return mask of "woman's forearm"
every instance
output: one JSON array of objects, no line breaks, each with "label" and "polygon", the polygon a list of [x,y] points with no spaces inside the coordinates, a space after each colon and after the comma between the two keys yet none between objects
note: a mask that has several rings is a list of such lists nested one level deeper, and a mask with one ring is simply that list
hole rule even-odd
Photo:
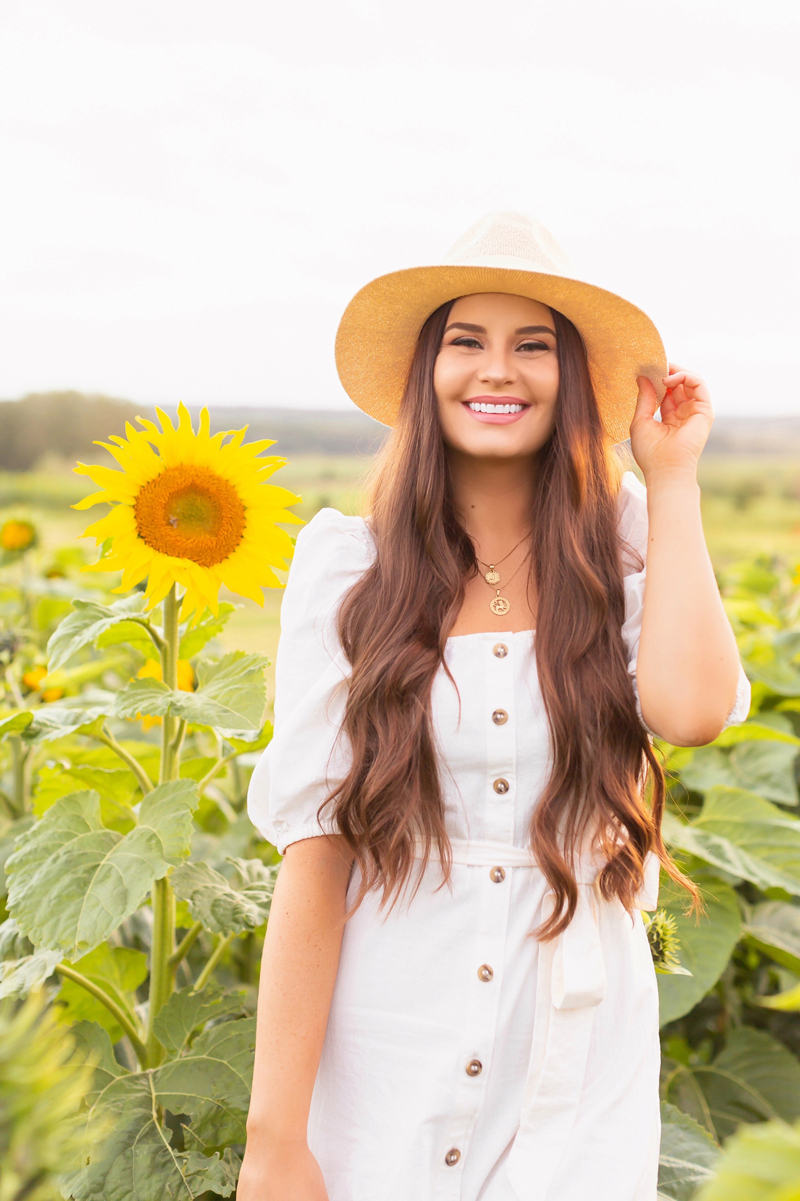
[{"label": "woman's forearm", "polygon": [[277,880],[265,940],[259,989],[256,1048],[252,1094],[248,1122],[248,1153],[254,1141],[263,1150],[305,1142],[310,1101],[319,1062],[340,955],[346,894],[351,860],[341,836],[308,838],[288,846]]},{"label": "woman's forearm", "polygon": [[672,470],[647,476],[649,534],[643,622],[638,658],[637,677],[643,716],[649,727],[675,745],[699,745],[713,740],[720,731],[734,703],[739,675],[739,660],[735,639],[720,597],[702,530],[699,487],[693,472]]}]

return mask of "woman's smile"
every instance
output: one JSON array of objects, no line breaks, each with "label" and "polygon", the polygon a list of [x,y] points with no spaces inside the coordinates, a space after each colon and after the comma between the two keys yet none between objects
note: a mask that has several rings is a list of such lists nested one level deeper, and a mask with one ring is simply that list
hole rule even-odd
[{"label": "woman's smile", "polygon": [[476,420],[489,424],[505,425],[518,421],[530,406],[530,402],[524,401],[512,396],[476,396],[462,402],[464,406]]}]

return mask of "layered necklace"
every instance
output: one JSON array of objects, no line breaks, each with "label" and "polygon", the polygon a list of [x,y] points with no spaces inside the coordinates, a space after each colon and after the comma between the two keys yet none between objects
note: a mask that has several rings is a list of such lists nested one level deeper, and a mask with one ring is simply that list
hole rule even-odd
[{"label": "layered necklace", "polygon": [[[505,616],[510,610],[511,605],[507,598],[501,595],[501,578],[497,568],[530,536],[526,533],[506,555],[495,563],[488,564],[483,562],[476,556],[476,560],[480,566],[487,569],[483,577],[488,586],[496,590],[496,594],[489,603],[490,610],[497,616]],[[506,587],[510,584],[528,560],[530,554],[530,550],[513,574],[506,582]]]}]

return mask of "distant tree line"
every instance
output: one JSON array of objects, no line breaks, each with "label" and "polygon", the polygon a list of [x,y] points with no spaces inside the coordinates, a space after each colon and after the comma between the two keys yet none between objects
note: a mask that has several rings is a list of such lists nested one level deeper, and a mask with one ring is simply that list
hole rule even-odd
[{"label": "distant tree line", "polygon": [[101,396],[89,396],[70,391],[29,395],[18,401],[0,401],[0,469],[8,471],[26,471],[32,469],[45,455],[58,455],[69,459],[84,458],[93,451],[93,439],[105,438],[112,433],[123,434],[126,420],[132,421],[142,407]]},{"label": "distant tree line", "polygon": [[[154,409],[149,406],[102,396],[63,391],[28,395],[18,401],[0,401],[0,471],[30,471],[47,456],[58,456],[67,460],[96,458],[99,450],[92,445],[95,440],[107,440],[110,434],[123,434],[126,421],[135,423],[137,415],[154,418]],[[386,435],[386,428],[359,412],[242,407],[210,406],[212,430],[235,429],[249,424],[248,439],[268,438],[276,442],[275,453],[337,455],[374,454]],[[165,403],[164,408],[174,417],[176,405]],[[191,407],[195,419],[200,408]]]}]

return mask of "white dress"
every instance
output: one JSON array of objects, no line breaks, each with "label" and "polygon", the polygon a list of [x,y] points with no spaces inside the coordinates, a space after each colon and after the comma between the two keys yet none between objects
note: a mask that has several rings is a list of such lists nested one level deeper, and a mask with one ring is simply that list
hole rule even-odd
[{"label": "white dress", "polygon": [[[528,822],[549,772],[549,735],[535,667],[534,632],[475,633],[450,638],[445,655],[459,692],[440,668],[431,697],[448,830],[454,853],[452,888],[441,887],[441,867],[432,860],[414,900],[379,916],[377,895],[371,893],[347,925],[309,1121],[309,1145],[319,1163],[332,1201],[655,1201],[660,1130],[658,1008],[656,980],[642,918],[598,897],[591,863],[581,870],[577,916],[559,939],[539,945],[530,935],[551,903],[547,882],[526,851]],[[349,750],[340,732],[349,667],[335,631],[339,601],[373,559],[373,543],[365,521],[323,508],[300,533],[282,608],[282,631],[276,666],[275,736],[254,770],[247,805],[252,822],[282,854],[291,842],[336,829],[329,819],[318,826],[315,811],[345,771]],[[625,474],[618,504],[621,537],[645,558],[647,537],[646,492],[632,473]],[[623,633],[634,683],[644,590],[644,571],[625,576],[626,618]],[[641,909],[657,904],[658,862],[649,863]],[[743,674],[729,723],[744,720],[749,708],[749,686]],[[359,884],[354,870],[348,900]]]}]

